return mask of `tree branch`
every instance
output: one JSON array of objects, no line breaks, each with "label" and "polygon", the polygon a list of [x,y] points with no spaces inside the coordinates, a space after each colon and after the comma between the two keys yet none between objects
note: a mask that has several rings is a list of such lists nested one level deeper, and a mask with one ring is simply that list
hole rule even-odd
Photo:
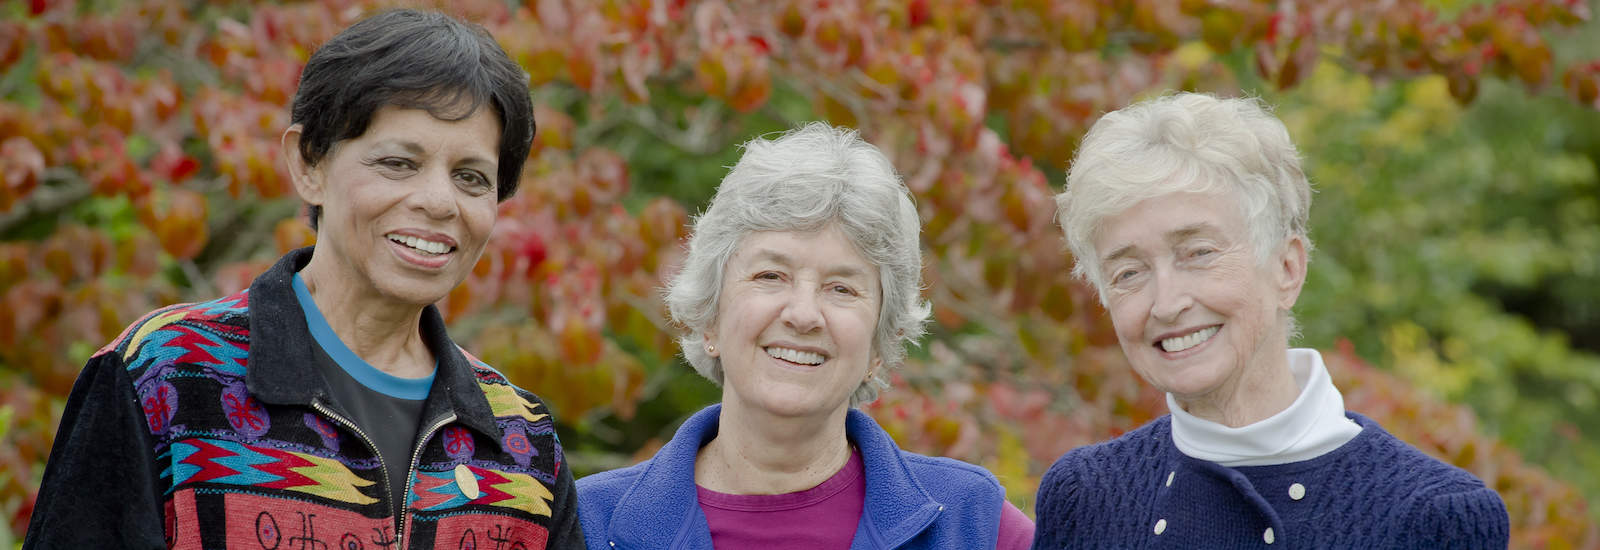
[{"label": "tree branch", "polygon": [[44,174],[45,185],[28,195],[23,202],[13,207],[12,211],[0,214],[0,241],[20,240],[23,236],[18,234],[29,225],[58,216],[62,212],[88,198],[92,193],[92,187],[74,172],[63,168],[47,168]]}]

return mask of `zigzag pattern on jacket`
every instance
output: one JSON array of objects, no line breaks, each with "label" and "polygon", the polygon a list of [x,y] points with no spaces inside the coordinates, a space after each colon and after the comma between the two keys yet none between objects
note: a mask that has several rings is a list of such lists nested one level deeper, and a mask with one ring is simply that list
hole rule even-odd
[{"label": "zigzag pattern on jacket", "polygon": [[[249,296],[247,291],[207,302],[177,305],[157,310],[134,324],[95,355],[115,353],[124,361],[147,421],[167,497],[191,487],[204,493],[288,497],[310,504],[320,503],[375,518],[388,516],[380,462],[359,440],[342,428],[329,435],[326,420],[313,420],[307,411],[264,406],[245,390],[249,351]],[[554,426],[541,404],[524,397],[500,372],[463,351],[505,438],[496,445],[471,443],[473,435],[463,430],[468,456],[419,460],[408,504],[415,511],[454,515],[468,507],[481,513],[499,509],[518,515],[550,516],[556,472],[531,463],[542,452],[530,443],[530,438],[554,435]],[[478,494],[469,500],[458,485],[454,468],[464,464],[477,480]],[[551,458],[560,469],[563,458],[557,446]],[[501,449],[511,460],[494,459]],[[488,454],[471,452],[487,446]],[[216,396],[202,402],[195,396]]]},{"label": "zigzag pattern on jacket", "polygon": [[334,460],[295,452],[247,446],[234,442],[221,440],[191,439],[171,445],[173,467],[163,473],[170,474],[174,486],[189,483],[206,482],[296,491],[344,502],[368,504],[378,500],[360,493],[359,488],[374,485],[372,481],[355,476],[348,468]]}]

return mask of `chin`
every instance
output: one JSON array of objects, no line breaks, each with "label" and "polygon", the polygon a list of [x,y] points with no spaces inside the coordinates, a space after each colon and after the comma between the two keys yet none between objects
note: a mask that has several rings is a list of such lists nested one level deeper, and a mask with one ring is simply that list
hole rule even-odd
[{"label": "chin", "polygon": [[431,305],[445,298],[455,287],[460,285],[459,281],[446,287],[443,281],[427,281],[397,280],[379,286],[383,295],[399,303],[411,304],[420,307]]},{"label": "chin", "polygon": [[1141,378],[1153,387],[1160,391],[1182,397],[1203,395],[1216,388],[1218,376],[1214,376],[1214,371],[1202,365],[1186,365],[1175,370],[1169,366],[1161,371],[1145,370],[1138,372]]},{"label": "chin", "polygon": [[826,404],[806,399],[787,399],[783,397],[774,397],[752,403],[768,414],[781,417],[797,417],[810,416],[830,412],[835,408]]}]

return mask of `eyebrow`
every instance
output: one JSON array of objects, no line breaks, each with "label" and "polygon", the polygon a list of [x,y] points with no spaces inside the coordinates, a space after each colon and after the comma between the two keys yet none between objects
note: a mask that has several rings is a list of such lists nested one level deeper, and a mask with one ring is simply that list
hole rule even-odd
[{"label": "eyebrow", "polygon": [[1101,259],[1101,264],[1109,263],[1115,260],[1120,259],[1133,253],[1134,246],[1130,244],[1119,247],[1112,252]]},{"label": "eyebrow", "polygon": [[[374,149],[379,149],[387,147],[398,147],[408,154],[421,155],[427,153],[426,149],[414,141],[396,139],[380,140],[374,144]],[[462,163],[486,168],[497,169],[499,164],[495,161],[476,154],[470,154],[462,159]]]},{"label": "eyebrow", "polygon": [[1216,226],[1207,222],[1196,222],[1179,228],[1167,234],[1166,239],[1169,243],[1175,243],[1187,240],[1199,234],[1215,230]]},{"label": "eyebrow", "polygon": [[[752,255],[752,261],[769,261],[786,266],[791,266],[796,262],[793,258],[783,252],[767,248],[763,248],[755,251]],[[866,277],[867,270],[851,265],[834,265],[828,267],[824,274],[831,277],[850,278]]]},{"label": "eyebrow", "polygon": [[[1181,242],[1203,233],[1217,230],[1215,225],[1205,222],[1195,222],[1166,233],[1165,240],[1169,243],[1176,243]],[[1102,258],[1101,263],[1109,263],[1115,260],[1131,255],[1135,249],[1135,245],[1129,244],[1117,248]]]}]

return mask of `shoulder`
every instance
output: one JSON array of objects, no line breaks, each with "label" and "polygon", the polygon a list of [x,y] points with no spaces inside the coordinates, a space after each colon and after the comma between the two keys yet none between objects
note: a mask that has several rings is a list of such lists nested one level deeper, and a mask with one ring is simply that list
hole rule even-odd
[{"label": "shoulder", "polygon": [[1164,416],[1114,439],[1073,449],[1057,459],[1041,478],[1036,499],[1036,516],[1045,522],[1058,520],[1079,510],[1077,503],[1082,494],[1119,495],[1147,478],[1162,476],[1167,469],[1163,465],[1168,458],[1170,442],[1170,419]]},{"label": "shoulder", "polygon": [[898,450],[900,456],[914,477],[932,492],[964,495],[970,498],[987,498],[991,495],[996,499],[1003,499],[1004,493],[996,477],[985,468],[952,458],[927,456],[903,450]]},{"label": "shoulder", "polygon": [[458,346],[458,350],[467,360],[479,389],[483,392],[495,417],[521,417],[531,422],[549,420],[550,411],[542,399],[537,395],[514,384],[501,372]]},{"label": "shoulder", "polygon": [[153,365],[181,360],[205,363],[222,370],[243,372],[249,343],[248,291],[238,293],[209,301],[168,306],[150,313],[131,324],[115,339],[95,353],[96,357],[114,354],[132,370],[143,370]]},{"label": "shoulder", "polygon": [[985,468],[952,458],[924,455],[902,449],[873,417],[858,409],[851,409],[846,420],[847,435],[859,449],[867,476],[920,486],[938,500],[987,499],[992,496],[996,503],[1003,498],[1004,492],[996,477]]},{"label": "shoulder", "polygon": [[1437,495],[1470,492],[1487,487],[1482,481],[1470,472],[1431,456],[1414,446],[1395,437],[1384,430],[1374,421],[1363,416],[1351,414],[1367,433],[1361,449],[1351,449],[1367,456],[1382,458],[1370,462],[1374,471],[1367,476],[1391,486],[1404,488],[1406,495],[1417,498],[1430,498]]},{"label": "shoulder", "polygon": [[1406,512],[1404,532],[1420,538],[1415,543],[1431,547],[1448,548],[1504,548],[1509,538],[1509,516],[1499,494],[1470,472],[1435,458],[1384,431],[1374,420],[1351,414],[1364,429],[1373,431],[1365,446],[1364,454],[1382,458],[1374,462],[1373,471],[1364,477],[1374,483],[1386,485],[1394,491],[1393,502]]},{"label": "shoulder", "polygon": [[610,530],[613,514],[619,503],[650,465],[652,461],[648,460],[637,464],[623,468],[592,474],[577,480],[576,485],[579,521],[591,547],[601,542]]},{"label": "shoulder", "polygon": [[1480,486],[1475,488],[1454,488],[1444,491],[1436,491],[1422,499],[1412,509],[1404,531],[1418,538],[1414,547],[1450,548],[1504,548],[1508,545],[1510,531],[1508,514],[1503,501],[1494,490]]},{"label": "shoulder", "polygon": [[651,459],[628,467],[592,474],[579,479],[576,483],[581,507],[608,510],[635,482],[651,464]]},{"label": "shoulder", "polygon": [[1155,460],[1165,460],[1170,440],[1170,417],[1163,416],[1114,439],[1076,448],[1064,454],[1054,462],[1045,475],[1044,482],[1055,480],[1064,481],[1105,476],[1122,477],[1136,461]]}]

